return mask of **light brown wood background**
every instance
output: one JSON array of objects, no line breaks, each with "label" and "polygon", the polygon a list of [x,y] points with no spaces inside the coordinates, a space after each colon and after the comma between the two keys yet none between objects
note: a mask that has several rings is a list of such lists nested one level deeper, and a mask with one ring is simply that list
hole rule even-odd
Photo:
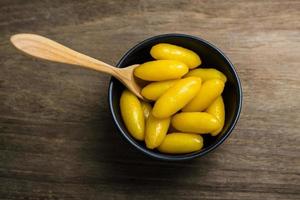
[{"label": "light brown wood background", "polygon": [[[34,0],[30,1],[16,0],[0,0],[0,199],[19,199],[28,200],[47,199],[51,200],[66,199],[194,199],[300,199],[300,47],[300,0],[288,0],[244,1],[240,0],[220,1],[180,0],[176,1],[144,0],[118,1],[90,0],[82,1]],[[244,92],[244,105],[239,123],[229,139],[215,151],[204,157],[189,162],[173,163],[155,161],[135,151],[120,138],[112,122],[107,102],[107,88],[110,77],[95,72],[60,64],[37,60],[25,56],[12,47],[9,41],[10,35],[22,32],[38,33],[58,41],[77,50],[114,65],[126,51],[138,42],[152,36],[164,33],[185,33],[201,37],[213,43],[222,49],[234,63],[242,81]]]}]

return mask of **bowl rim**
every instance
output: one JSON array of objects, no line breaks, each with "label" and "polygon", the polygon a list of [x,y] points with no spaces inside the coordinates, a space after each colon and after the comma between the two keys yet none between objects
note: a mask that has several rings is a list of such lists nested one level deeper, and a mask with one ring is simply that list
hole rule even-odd
[{"label": "bowl rim", "polygon": [[135,149],[141,152],[146,155],[151,157],[155,159],[167,161],[181,161],[194,159],[194,158],[203,156],[214,150],[224,142],[229,136],[232,132],[235,127],[237,122],[239,119],[242,108],[242,98],[243,98],[241,82],[237,73],[234,66],[226,55],[218,48],[214,45],[207,41],[201,38],[194,36],[185,34],[177,33],[170,33],[164,34],[154,36],[146,39],[140,42],[127,51],[121,58],[115,66],[119,68],[120,66],[127,58],[131,53],[148,42],[162,38],[171,37],[179,37],[188,38],[196,40],[218,52],[225,60],[229,65],[233,74],[237,81],[237,94],[238,98],[237,107],[235,110],[234,120],[230,125],[228,129],[219,140],[215,141],[217,142],[206,149],[202,151],[198,152],[194,152],[189,154],[180,154],[176,155],[159,153],[154,152],[150,150],[145,147],[141,147],[136,141],[128,136],[126,132],[122,129],[116,116],[113,111],[114,111],[112,102],[113,98],[113,89],[115,78],[111,77],[109,84],[108,93],[108,97],[110,112],[111,112],[114,123],[118,130],[125,140],[135,147]]}]

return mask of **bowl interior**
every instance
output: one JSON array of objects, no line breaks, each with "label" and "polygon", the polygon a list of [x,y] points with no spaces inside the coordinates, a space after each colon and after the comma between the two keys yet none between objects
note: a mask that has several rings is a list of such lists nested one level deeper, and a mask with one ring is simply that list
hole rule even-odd
[{"label": "bowl interior", "polygon": [[233,66],[221,51],[209,43],[199,38],[191,36],[179,34],[167,34],[153,37],[140,43],[127,52],[119,62],[117,67],[125,67],[134,64],[140,64],[152,60],[154,60],[149,53],[152,46],[159,43],[168,43],[178,45],[194,51],[201,57],[202,61],[201,67],[206,68],[215,68],[221,71],[227,76],[227,80],[223,94],[225,106],[225,112],[226,114],[224,127],[222,131],[216,138],[209,135],[204,135],[204,148],[200,151],[187,154],[177,155],[164,154],[154,150],[148,150],[145,146],[143,142],[139,142],[130,136],[124,124],[120,114],[119,101],[121,93],[125,88],[119,81],[114,78],[111,79],[109,90],[109,98],[110,108],[116,125],[123,136],[134,146],[146,154],[159,159],[170,160],[183,160],[193,158],[197,156],[203,155],[215,148],[225,140],[232,130],[239,116],[241,105],[241,91],[240,82],[234,69]]}]

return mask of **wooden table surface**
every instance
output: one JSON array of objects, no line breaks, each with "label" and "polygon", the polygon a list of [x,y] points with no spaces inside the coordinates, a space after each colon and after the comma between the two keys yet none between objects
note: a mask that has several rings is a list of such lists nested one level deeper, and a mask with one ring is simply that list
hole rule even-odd
[{"label": "wooden table surface", "polygon": [[[0,199],[16,200],[101,199],[234,199],[300,199],[300,51],[300,0],[235,1],[202,1],[194,0],[184,1],[136,0],[120,1],[88,0],[84,1],[34,0],[30,1],[14,0],[1,0],[0,5]],[[75,49],[114,65],[126,51],[138,42],[152,36],[164,33],[185,33],[201,37],[213,43],[224,51],[234,63],[241,79],[244,92],[243,109],[239,122],[229,139],[220,147],[208,155],[188,162],[172,163],[155,161],[137,152],[122,140],[113,124],[108,107],[107,98],[107,90],[110,77],[96,72],[61,64],[38,60],[20,54],[9,42],[9,38],[12,34],[22,32],[38,33],[51,38]]]}]

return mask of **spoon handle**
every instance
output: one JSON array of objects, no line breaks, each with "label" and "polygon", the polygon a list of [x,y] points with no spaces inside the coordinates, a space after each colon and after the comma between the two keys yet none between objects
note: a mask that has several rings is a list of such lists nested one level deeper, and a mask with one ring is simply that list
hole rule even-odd
[{"label": "spoon handle", "polygon": [[98,60],[73,50],[54,41],[42,36],[34,34],[17,34],[12,36],[10,40],[16,48],[32,56],[52,61],[64,63],[81,66],[109,74],[113,76],[119,76],[118,69],[110,65]]}]

